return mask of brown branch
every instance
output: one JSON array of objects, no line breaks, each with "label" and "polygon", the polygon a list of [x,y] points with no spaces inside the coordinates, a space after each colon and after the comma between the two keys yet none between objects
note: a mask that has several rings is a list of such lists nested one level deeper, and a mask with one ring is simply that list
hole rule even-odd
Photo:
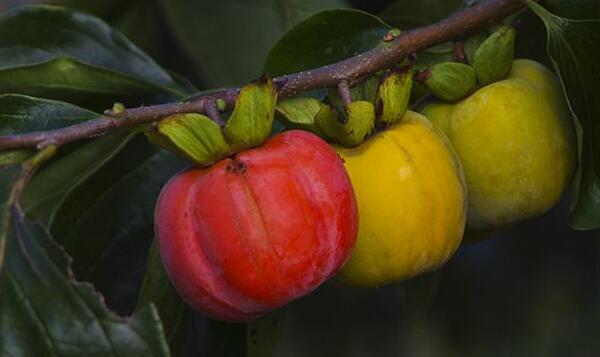
[{"label": "brown branch", "polygon": [[346,106],[350,104],[352,100],[351,95],[351,91],[350,86],[347,80],[341,80],[337,85],[338,92],[342,101],[342,103]]},{"label": "brown branch", "polygon": [[[492,25],[523,8],[522,0],[491,0],[468,8],[432,25],[405,32],[396,37],[385,46],[375,48],[345,60],[318,68],[274,78],[278,90],[279,98],[318,88],[336,86],[342,81],[352,81],[372,74],[379,70],[392,66],[400,62],[409,55],[426,49],[437,44],[463,38]],[[0,136],[0,150],[36,147],[40,148],[51,144],[59,145],[83,139],[102,135],[117,129],[156,121],[173,114],[190,112],[205,113],[207,101],[223,100],[228,108],[232,107],[239,89],[232,88],[207,95],[186,103],[171,103],[128,109],[118,114],[107,114],[98,119],[54,130],[6,136]]]}]

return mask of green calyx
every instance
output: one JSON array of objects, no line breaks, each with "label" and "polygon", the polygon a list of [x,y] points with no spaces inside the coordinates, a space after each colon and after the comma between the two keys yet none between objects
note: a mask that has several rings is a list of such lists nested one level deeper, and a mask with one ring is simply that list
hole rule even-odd
[{"label": "green calyx", "polygon": [[230,148],[224,137],[218,124],[208,117],[200,114],[192,113],[189,114],[180,114],[167,117],[159,122],[156,132],[148,132],[147,135],[152,142],[169,150],[186,157],[198,165],[205,166],[209,165],[228,155]]},{"label": "green calyx", "polygon": [[482,43],[486,40],[488,36],[488,32],[480,32],[470,37],[464,41],[464,48],[467,61],[470,65],[473,63],[476,51],[478,50]]},{"label": "green calyx", "polygon": [[382,79],[379,85],[377,107],[378,117],[378,121],[388,126],[399,122],[408,108],[413,82],[413,72],[411,67],[409,66],[403,68],[390,70],[386,74]]},{"label": "green calyx", "polygon": [[323,105],[315,120],[318,129],[331,141],[338,143],[343,146],[350,147],[356,146],[363,142],[368,135],[372,132],[375,122],[375,110],[374,106],[371,102],[362,100],[363,101],[355,101],[348,104],[345,109],[346,119],[344,123],[341,122],[337,112],[327,105]]},{"label": "green calyx", "polygon": [[433,95],[442,100],[450,102],[454,102],[462,99],[468,96],[476,88],[477,82],[476,73],[474,68],[466,64],[454,62],[443,62],[435,65],[429,69],[417,75],[424,85]]},{"label": "green calyx", "polygon": [[[241,89],[234,108],[226,124],[223,128],[212,119],[202,114],[192,113],[173,115],[163,119],[154,127],[146,126],[144,132],[151,142],[177,154],[186,157],[199,166],[208,166],[234,153],[253,147],[261,145],[270,135],[274,117],[276,100],[277,95],[272,81],[266,77],[258,81],[250,84]],[[221,111],[225,110],[225,102],[216,100],[217,110]]]},{"label": "green calyx", "polygon": [[307,130],[312,132],[331,142],[347,147],[353,147],[362,143],[374,130],[376,121],[386,126],[399,122],[408,108],[413,82],[413,72],[411,62],[406,62],[385,72],[370,77],[360,83],[349,88],[349,102],[343,101],[339,88],[330,88],[327,97],[328,105],[315,98],[293,98],[284,100],[278,103],[276,109],[277,118],[288,128]]},{"label": "green calyx", "polygon": [[486,39],[481,44],[477,49],[473,57],[472,65],[476,72],[477,78],[481,85],[486,85],[503,79],[507,77],[510,71],[514,56],[514,49],[516,34],[515,28],[511,26],[505,25],[499,28]]},{"label": "green calyx", "polygon": [[223,130],[223,134],[235,152],[261,145],[270,135],[274,117],[277,97],[277,93],[271,79],[264,77],[258,81],[250,84],[242,88],[239,93],[232,113]]}]

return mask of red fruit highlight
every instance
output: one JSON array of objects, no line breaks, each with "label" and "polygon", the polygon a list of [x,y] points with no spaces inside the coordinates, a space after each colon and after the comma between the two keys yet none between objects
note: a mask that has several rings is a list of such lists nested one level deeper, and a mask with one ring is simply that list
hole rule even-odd
[{"label": "red fruit highlight", "polygon": [[315,135],[302,131],[289,131],[271,138],[263,146],[240,153],[233,158],[225,159],[208,168],[191,169],[175,176],[163,188],[156,207],[155,223],[162,259],[168,275],[183,298],[194,308],[216,319],[227,321],[245,321],[257,318],[272,310],[309,293],[337,272],[348,259],[356,239],[358,218],[356,204],[352,187],[341,160],[329,145]]}]

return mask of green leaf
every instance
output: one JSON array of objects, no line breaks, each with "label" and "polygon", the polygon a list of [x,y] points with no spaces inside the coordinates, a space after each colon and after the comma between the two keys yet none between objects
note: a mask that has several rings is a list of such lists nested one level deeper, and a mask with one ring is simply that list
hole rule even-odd
[{"label": "green leaf", "polygon": [[138,312],[126,320],[112,313],[103,305],[101,296],[88,284],[73,281],[68,257],[61,248],[54,243],[42,225],[28,223],[19,210],[12,206],[10,218],[12,225],[7,246],[6,262],[0,281],[0,299],[2,303],[0,310],[0,343],[3,355],[36,356],[168,356],[169,352],[157,312],[153,307]]},{"label": "green leaf", "polygon": [[186,0],[161,0],[167,22],[180,45],[189,55],[198,72],[210,87],[238,85],[251,80],[259,75],[269,50],[285,30],[302,18],[320,10],[347,6],[345,0],[230,0],[208,1]]},{"label": "green leaf", "polygon": [[411,0],[397,0],[383,10],[378,16],[392,26],[405,30],[423,26],[436,22],[445,18],[460,8],[463,4],[463,0],[446,0],[442,1],[436,0],[421,0],[417,1]]},{"label": "green leaf", "polygon": [[41,224],[32,224],[26,220],[19,204],[19,192],[37,167],[55,153],[56,147],[48,146],[23,163],[0,167],[2,187],[0,191],[0,233],[3,239],[1,243],[6,246],[6,255],[0,281],[0,331],[0,343],[3,355],[38,356],[84,355],[89,356],[168,356],[169,352],[156,309],[151,306],[126,320],[112,313],[104,306],[102,297],[88,284],[72,280],[73,274],[70,269],[70,259],[61,247],[54,242]]},{"label": "green leaf", "polygon": [[98,18],[66,8],[39,5],[19,7],[0,15],[0,93],[14,92],[60,98],[94,94],[137,94],[166,93],[181,96],[187,95],[187,90],[180,85],[165,71],[124,37]]},{"label": "green leaf", "polygon": [[340,9],[320,12],[302,21],[288,31],[277,43],[270,52],[264,66],[264,71],[270,75],[277,76],[309,69],[333,63],[370,49],[378,45],[390,27],[375,16],[356,10],[344,10]]},{"label": "green leaf", "polygon": [[141,310],[153,304],[157,309],[166,332],[166,336],[172,352],[174,356],[179,356],[182,348],[184,340],[187,334],[191,333],[192,316],[193,312],[181,298],[171,283],[165,271],[160,257],[160,253],[156,244],[156,240],[154,240],[148,251],[148,257],[146,267],[146,272],[141,290],[139,296],[136,310]]},{"label": "green leaf", "polygon": [[12,135],[35,131],[43,131],[55,129],[79,123],[85,121],[100,118],[99,114],[68,103],[14,94],[5,94],[0,96],[0,135]]},{"label": "green leaf", "polygon": [[577,128],[579,160],[579,166],[576,179],[576,191],[575,200],[571,210],[570,224],[577,229],[589,229],[600,228],[600,157],[597,150],[600,140],[600,102],[597,98],[598,89],[600,85],[600,72],[597,67],[600,62],[600,20],[570,20],[552,14],[536,3],[529,1],[525,1],[528,5],[545,23],[548,33],[547,51],[553,61],[554,67],[563,85],[571,111],[577,120]]}]

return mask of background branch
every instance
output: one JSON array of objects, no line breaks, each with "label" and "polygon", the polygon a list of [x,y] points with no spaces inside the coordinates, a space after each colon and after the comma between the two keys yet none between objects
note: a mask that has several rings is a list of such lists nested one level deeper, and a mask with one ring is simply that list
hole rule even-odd
[{"label": "background branch", "polygon": [[[305,71],[274,78],[280,98],[319,88],[334,86],[343,81],[350,81],[367,76],[398,63],[411,54],[424,50],[437,44],[465,37],[500,21],[523,8],[522,0],[490,0],[459,12],[435,24],[402,33],[384,46],[373,49],[336,63]],[[231,88],[204,96],[185,103],[172,103],[127,109],[120,113],[107,112],[101,118],[54,130],[6,136],[0,136],[0,150],[27,148],[42,148],[49,145],[60,145],[87,138],[96,137],[121,128],[157,121],[167,116],[180,113],[207,113],[207,104],[219,99],[223,100],[228,108],[233,107],[239,88]],[[212,106],[208,111],[214,116],[214,112]]]}]

